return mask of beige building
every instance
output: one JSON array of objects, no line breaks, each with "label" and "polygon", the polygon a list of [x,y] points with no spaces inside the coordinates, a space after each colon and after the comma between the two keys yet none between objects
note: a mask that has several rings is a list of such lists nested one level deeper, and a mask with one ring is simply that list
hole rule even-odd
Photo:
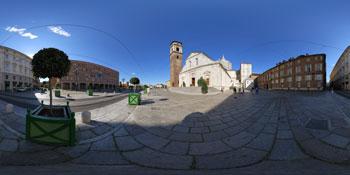
[{"label": "beige building", "polygon": [[32,67],[31,63],[32,59],[26,55],[20,52],[10,48],[2,46],[0,46],[0,89],[1,91],[6,90],[13,90],[16,88],[25,88],[23,87],[29,88],[33,87],[33,83],[34,79],[33,78]]},{"label": "beige building", "polygon": [[338,60],[333,69],[330,76],[330,83],[332,87],[338,90],[350,90],[350,86],[349,82],[350,76],[350,63],[349,65],[350,59],[350,46],[348,47],[347,47]]}]

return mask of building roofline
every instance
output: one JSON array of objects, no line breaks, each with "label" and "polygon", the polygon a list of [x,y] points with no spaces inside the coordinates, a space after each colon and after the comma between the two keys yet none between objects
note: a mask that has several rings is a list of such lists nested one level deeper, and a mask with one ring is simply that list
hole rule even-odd
[{"label": "building roofline", "polygon": [[119,73],[119,71],[111,68],[109,67],[104,66],[96,63],[86,61],[78,60],[74,60],[72,59],[69,61],[74,62],[79,62],[91,64],[104,68],[111,70],[115,72]]},{"label": "building roofline", "polygon": [[[209,58],[210,60],[214,61],[209,55],[202,51],[192,51],[188,54],[190,55],[186,58],[186,60],[190,58],[189,56],[193,53],[197,53],[197,55],[200,54],[202,54]],[[191,58],[194,57],[193,55]]]},{"label": "building roofline", "polygon": [[31,61],[32,59],[32,58],[25,54],[15,49],[11,48],[1,45],[0,46],[0,47],[14,51],[24,56]]},{"label": "building roofline", "polygon": [[332,70],[330,75],[332,75],[335,67],[337,67],[342,57],[348,52],[350,52],[350,46],[348,46],[343,52],[339,58],[338,59]]},{"label": "building roofline", "polygon": [[175,40],[174,40],[169,44],[172,45],[174,43],[178,43],[182,45],[182,42]]},{"label": "building roofline", "polygon": [[278,64],[278,63],[273,67],[259,74],[262,75],[271,70],[283,64],[289,63],[290,62],[295,61],[302,58],[306,57],[315,56],[322,56],[326,57],[326,54],[322,53],[318,54],[304,55],[300,55],[292,59],[284,60],[286,62],[281,63],[280,61],[281,64]]}]

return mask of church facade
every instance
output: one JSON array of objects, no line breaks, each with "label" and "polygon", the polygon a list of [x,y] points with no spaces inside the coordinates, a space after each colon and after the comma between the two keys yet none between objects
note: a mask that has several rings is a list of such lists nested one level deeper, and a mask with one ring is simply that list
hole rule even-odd
[{"label": "church facade", "polygon": [[[216,61],[203,52],[191,52],[187,58],[186,57],[185,63],[178,75],[178,87],[190,87],[192,86],[197,87],[198,85],[197,81],[202,78],[207,82],[208,87],[212,87],[221,90],[228,90],[231,88],[235,87],[238,89],[244,88],[247,89],[253,87],[253,80],[251,79],[252,71],[252,64],[240,64],[240,70],[236,71],[232,69],[232,63],[223,56]],[[176,47],[180,47],[181,52],[182,50],[182,45],[176,45]],[[170,55],[174,55],[171,52]],[[170,47],[173,48],[173,46]]]}]

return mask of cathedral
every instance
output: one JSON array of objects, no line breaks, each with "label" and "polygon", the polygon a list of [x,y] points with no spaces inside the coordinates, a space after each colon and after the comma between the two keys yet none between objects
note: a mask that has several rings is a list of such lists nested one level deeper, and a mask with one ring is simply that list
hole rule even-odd
[{"label": "cathedral", "polygon": [[253,85],[254,81],[252,77],[252,65],[243,63],[240,66],[240,70],[236,71],[232,69],[232,63],[223,56],[215,61],[213,59],[203,52],[191,52],[185,61],[185,63],[183,66],[182,56],[183,52],[182,43],[177,41],[173,41],[170,46],[170,81],[169,83],[170,87],[190,87],[192,86],[197,87],[198,85],[197,83],[198,79],[202,78],[207,82],[208,87],[212,87],[221,90],[228,90],[234,87],[237,89],[245,88],[243,89],[250,89]]}]

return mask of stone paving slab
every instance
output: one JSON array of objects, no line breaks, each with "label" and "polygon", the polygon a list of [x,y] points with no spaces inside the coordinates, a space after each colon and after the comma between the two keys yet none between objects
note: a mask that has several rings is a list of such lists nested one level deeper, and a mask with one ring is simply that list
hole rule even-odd
[{"label": "stone paving slab", "polygon": [[246,148],[242,148],[237,150],[210,156],[197,156],[196,159],[196,168],[201,169],[213,169],[232,168],[236,167],[249,166],[258,163],[264,159],[267,154],[267,152],[255,150],[255,149]]},{"label": "stone paving slab", "polygon": [[226,152],[231,150],[231,148],[221,141],[215,141],[213,142],[193,143],[190,144],[189,154],[192,155],[204,155],[215,154],[223,152]]},{"label": "stone paving slab", "polygon": [[90,151],[78,158],[73,160],[72,162],[78,164],[97,165],[126,165],[130,164],[120,155],[120,153],[113,151]]},{"label": "stone paving slab", "polygon": [[293,140],[276,140],[276,141],[273,148],[269,158],[271,160],[290,160],[303,159],[307,158],[307,157],[298,146],[296,142]]},{"label": "stone paving slab", "polygon": [[161,152],[152,150],[148,148],[143,148],[138,150],[129,152],[124,152],[123,154],[126,158],[127,159],[132,162],[138,164],[145,166],[157,168],[174,169],[190,169],[192,164],[193,158],[190,156],[178,155],[174,155],[162,153]]}]

